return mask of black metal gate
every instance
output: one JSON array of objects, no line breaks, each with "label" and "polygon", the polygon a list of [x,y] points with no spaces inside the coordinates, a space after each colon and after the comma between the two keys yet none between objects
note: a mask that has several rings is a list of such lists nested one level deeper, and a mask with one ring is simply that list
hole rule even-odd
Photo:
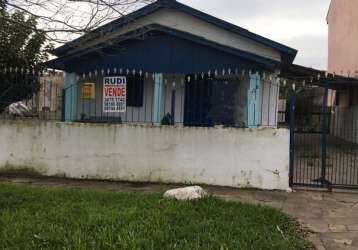
[{"label": "black metal gate", "polygon": [[355,109],[352,107],[342,107],[342,105],[337,105],[336,91],[330,90],[326,88],[310,86],[303,88],[292,95],[290,103],[290,129],[291,133],[290,152],[290,186],[301,186],[332,189],[333,188],[339,188],[358,189],[358,136],[357,131],[358,117],[354,117]]}]

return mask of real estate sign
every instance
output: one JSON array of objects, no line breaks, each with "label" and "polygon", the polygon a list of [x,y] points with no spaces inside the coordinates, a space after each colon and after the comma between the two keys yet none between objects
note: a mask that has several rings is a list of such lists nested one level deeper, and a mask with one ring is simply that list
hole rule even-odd
[{"label": "real estate sign", "polygon": [[103,112],[106,113],[113,113],[126,112],[126,101],[127,89],[126,82],[127,80],[125,76],[116,76],[112,77],[104,77],[103,84]]},{"label": "real estate sign", "polygon": [[83,83],[81,91],[81,98],[87,100],[94,100],[95,98],[95,83]]}]

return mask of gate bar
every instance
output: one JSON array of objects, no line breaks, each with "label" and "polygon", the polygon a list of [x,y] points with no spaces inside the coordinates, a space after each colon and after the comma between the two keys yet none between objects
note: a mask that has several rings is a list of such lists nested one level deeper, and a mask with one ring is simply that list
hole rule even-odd
[{"label": "gate bar", "polygon": [[328,106],[327,108],[328,102],[328,89],[326,86],[324,90],[323,105],[322,109],[323,113],[322,136],[321,137],[321,177],[317,180],[313,181],[320,182],[322,186],[326,186],[330,192],[331,190],[332,192],[332,184],[326,178],[327,157],[327,136],[329,127],[328,114]]},{"label": "gate bar", "polygon": [[289,171],[289,184],[291,188],[294,184],[294,166],[295,148],[294,150],[295,144],[295,113],[296,97],[296,93],[293,91],[290,97],[290,108],[289,117],[290,137],[290,152]]}]

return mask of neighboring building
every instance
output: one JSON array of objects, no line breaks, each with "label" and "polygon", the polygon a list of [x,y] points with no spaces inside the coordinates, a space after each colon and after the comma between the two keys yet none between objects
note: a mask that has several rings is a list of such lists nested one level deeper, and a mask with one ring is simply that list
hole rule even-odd
[{"label": "neighboring building", "polygon": [[[329,29],[329,39],[328,72],[338,75],[354,78],[358,78],[358,0],[332,0],[327,17],[327,21]],[[358,127],[358,91],[356,87],[353,86],[349,87],[343,87],[331,93],[328,100],[329,104],[335,107],[333,112],[331,126],[332,133],[340,137],[351,141],[358,142],[358,135],[354,132]]]},{"label": "neighboring building", "polygon": [[327,17],[327,21],[329,29],[329,40],[328,71],[331,73],[335,73],[341,75],[358,77],[358,0],[332,0]]},{"label": "neighboring building", "polygon": [[[200,126],[231,125],[239,127],[276,127],[279,91],[279,85],[274,82],[281,69],[291,65],[298,51],[172,0],[159,0],[56,49],[54,53],[58,58],[46,63],[49,67],[65,71],[66,75],[65,79],[66,97],[65,116],[67,121],[85,120],[92,121],[110,121],[150,123],[158,125],[167,118],[174,124],[180,124],[186,126]],[[127,77],[126,102],[119,112],[105,112],[103,80],[107,76],[123,76]]]}]

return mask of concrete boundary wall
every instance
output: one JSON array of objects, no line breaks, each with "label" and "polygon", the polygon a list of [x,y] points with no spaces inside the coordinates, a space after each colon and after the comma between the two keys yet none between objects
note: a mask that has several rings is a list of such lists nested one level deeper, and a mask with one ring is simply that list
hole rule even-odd
[{"label": "concrete boundary wall", "polygon": [[139,125],[113,125],[26,121],[0,121],[0,170],[29,169],[47,176],[63,176],[71,178],[116,180],[144,182],[190,183],[218,185],[223,186],[289,190],[288,178],[289,160],[289,131],[285,129],[252,129],[206,128],[159,127]]}]

